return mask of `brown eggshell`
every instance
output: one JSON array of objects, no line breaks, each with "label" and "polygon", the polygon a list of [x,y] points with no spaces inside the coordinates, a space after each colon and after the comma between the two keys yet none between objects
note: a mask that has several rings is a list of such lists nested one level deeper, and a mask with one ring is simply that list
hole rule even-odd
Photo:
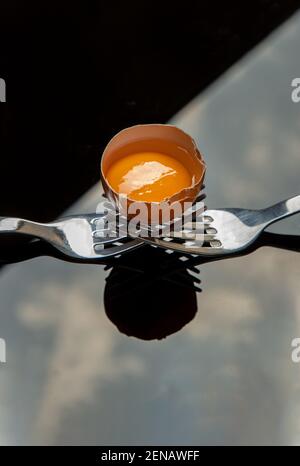
[{"label": "brown eggshell", "polygon": [[[138,201],[122,196],[111,187],[106,176],[111,165],[121,158],[130,154],[147,151],[159,152],[167,154],[179,160],[190,172],[192,179],[191,185],[167,198],[161,201],[170,205],[177,202],[194,202],[202,189],[206,169],[206,165],[193,139],[183,131],[175,126],[159,124],[149,124],[145,125],[138,125],[127,128],[116,134],[107,145],[103,153],[101,163],[101,177],[104,190],[106,196],[117,208],[122,213],[126,214],[131,203],[134,202],[137,207]],[[152,202],[143,202],[147,207],[147,218],[143,221],[150,222],[151,205],[155,204],[158,205],[162,203]]]}]

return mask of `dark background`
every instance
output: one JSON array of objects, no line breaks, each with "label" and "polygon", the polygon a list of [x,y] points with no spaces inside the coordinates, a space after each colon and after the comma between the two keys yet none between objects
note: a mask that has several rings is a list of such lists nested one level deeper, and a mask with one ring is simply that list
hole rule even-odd
[{"label": "dark background", "polygon": [[114,133],[129,125],[148,122],[166,122],[170,117],[288,17],[300,6],[300,2],[295,0],[254,0],[246,2],[222,1],[124,1],[42,1],[1,0],[0,13],[0,77],[5,79],[7,84],[7,104],[0,103],[0,215],[13,215],[40,220],[50,220],[61,212],[99,179],[99,162],[102,149]]}]

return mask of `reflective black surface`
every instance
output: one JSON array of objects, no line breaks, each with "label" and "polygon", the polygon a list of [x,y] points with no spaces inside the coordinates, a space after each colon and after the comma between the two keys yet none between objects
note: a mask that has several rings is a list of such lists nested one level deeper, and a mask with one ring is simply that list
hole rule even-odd
[{"label": "reflective black surface", "polygon": [[[7,342],[7,364],[0,364],[0,443],[5,444],[233,444],[298,444],[300,436],[300,402],[299,365],[291,361],[291,340],[300,336],[299,253],[299,215],[273,227],[245,255],[211,262],[191,258],[185,261],[175,256],[148,248],[114,261],[106,266],[68,263],[52,256],[52,252],[37,244],[28,245],[15,252],[15,261],[30,255],[33,259],[3,267],[0,278],[0,336]],[[299,193],[299,144],[300,106],[291,101],[291,82],[299,73],[298,53],[300,16],[296,16],[175,117],[172,122],[187,130],[198,142],[208,164],[206,187],[208,207],[240,207],[259,208]],[[75,212],[89,211],[98,203],[101,192],[97,186],[69,210]]]}]

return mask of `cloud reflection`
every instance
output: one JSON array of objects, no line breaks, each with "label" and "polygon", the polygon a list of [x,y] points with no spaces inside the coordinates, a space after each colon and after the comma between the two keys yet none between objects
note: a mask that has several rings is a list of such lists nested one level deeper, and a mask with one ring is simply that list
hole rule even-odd
[{"label": "cloud reflection", "polygon": [[[115,355],[116,341],[114,337],[114,330],[103,313],[99,312],[99,304],[87,293],[81,292],[85,287],[80,276],[80,281],[74,281],[68,288],[67,293],[65,287],[58,283],[53,282],[33,291],[35,295],[35,302],[30,301],[20,306],[19,316],[23,324],[32,330],[37,331],[49,326],[55,330],[55,340],[50,362],[47,371],[46,379],[33,426],[33,437],[41,442],[51,443],[59,434],[60,426],[68,412],[76,409],[81,405],[91,403],[102,384],[114,383],[125,374],[140,378],[144,371],[143,361],[135,354]],[[101,403],[101,395],[97,402]]]}]

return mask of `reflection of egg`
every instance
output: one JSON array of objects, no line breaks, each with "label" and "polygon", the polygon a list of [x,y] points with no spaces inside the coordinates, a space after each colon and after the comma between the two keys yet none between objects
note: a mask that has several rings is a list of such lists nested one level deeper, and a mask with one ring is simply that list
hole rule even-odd
[{"label": "reflection of egg", "polygon": [[131,199],[150,202],[159,202],[171,196],[175,193],[189,187],[192,181],[192,177],[188,170],[181,162],[170,156],[165,154],[154,152],[141,152],[123,157],[115,162],[108,170],[106,178],[110,185],[117,193],[128,195]]},{"label": "reflection of egg", "polygon": [[[126,267],[127,262],[126,255],[115,262],[107,279],[104,294],[104,305],[107,316],[117,327],[119,331],[127,335],[146,340],[162,339],[180,330],[195,317],[197,310],[197,300],[195,291],[193,286],[187,286],[187,283],[191,283],[191,276],[178,257],[172,256],[172,260],[164,250],[151,248],[147,246],[132,252],[129,260],[131,268]],[[173,270],[178,270],[178,274],[172,274],[169,282],[167,278]]]},{"label": "reflection of egg", "polygon": [[149,213],[152,203],[159,203],[163,201],[172,204],[176,202],[194,202],[201,190],[206,166],[192,138],[181,130],[173,126],[157,124],[139,125],[128,128],[118,133],[109,143],[103,153],[101,164],[101,172],[105,195],[122,211],[124,207],[124,196],[126,196],[126,209],[133,202],[142,202],[146,205]]}]

